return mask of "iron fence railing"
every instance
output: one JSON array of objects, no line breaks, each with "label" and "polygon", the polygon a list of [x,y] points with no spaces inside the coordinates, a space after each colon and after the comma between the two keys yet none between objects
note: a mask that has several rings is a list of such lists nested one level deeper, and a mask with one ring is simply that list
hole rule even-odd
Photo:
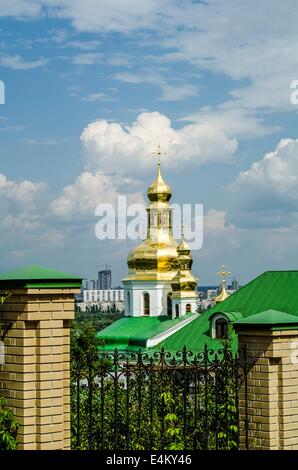
[{"label": "iron fence railing", "polygon": [[77,449],[134,450],[195,449],[239,449],[239,392],[244,403],[241,411],[247,437],[247,378],[245,357],[233,354],[226,346],[222,350],[214,352],[205,348],[204,352],[195,354],[185,349],[174,354],[162,350],[154,353],[145,352],[119,353],[116,349],[113,353],[95,354],[77,353],[72,359],[71,384],[72,448]]}]

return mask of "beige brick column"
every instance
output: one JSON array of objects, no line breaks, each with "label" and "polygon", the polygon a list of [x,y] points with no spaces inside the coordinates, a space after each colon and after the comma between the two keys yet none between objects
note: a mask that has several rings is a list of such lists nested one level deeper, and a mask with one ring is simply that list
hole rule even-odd
[{"label": "beige brick column", "polygon": [[[290,329],[251,328],[240,324],[237,328],[240,351],[245,345],[247,353],[247,401],[248,435],[249,449],[274,450],[287,450],[298,449],[298,328]],[[239,393],[240,404],[240,447],[245,449],[246,439],[245,420],[246,416],[245,397],[245,385],[244,382]]]},{"label": "beige brick column", "polygon": [[11,295],[4,304],[0,305],[0,326],[2,334],[7,330],[4,340],[5,354],[4,364],[0,365],[0,396],[6,397],[16,416],[17,420],[21,425],[18,435],[18,449],[70,449],[70,356],[69,352],[70,334],[69,323],[74,317],[74,294],[79,292],[79,288],[17,288],[9,287],[4,291],[9,291]]}]

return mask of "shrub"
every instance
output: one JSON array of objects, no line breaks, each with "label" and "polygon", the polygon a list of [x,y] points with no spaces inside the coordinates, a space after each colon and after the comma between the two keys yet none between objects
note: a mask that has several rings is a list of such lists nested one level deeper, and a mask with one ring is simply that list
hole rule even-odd
[{"label": "shrub", "polygon": [[16,438],[19,425],[15,420],[13,412],[6,405],[6,399],[0,397],[0,450],[15,450],[17,446]]}]

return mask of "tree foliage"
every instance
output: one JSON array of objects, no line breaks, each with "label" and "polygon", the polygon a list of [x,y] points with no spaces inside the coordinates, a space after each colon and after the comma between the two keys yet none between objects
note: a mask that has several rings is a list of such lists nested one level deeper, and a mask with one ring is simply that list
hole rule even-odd
[{"label": "tree foliage", "polygon": [[17,446],[17,433],[19,425],[16,421],[13,412],[5,405],[7,404],[6,399],[0,397],[0,450],[15,450]]},{"label": "tree foliage", "polygon": [[85,352],[73,369],[72,378],[71,405],[72,415],[72,448],[83,449],[130,450],[153,450],[234,449],[238,447],[238,432],[235,373],[233,357],[229,354],[221,363],[215,358],[214,364],[207,369],[185,368],[181,365],[174,369],[157,367],[139,363],[140,356],[135,355],[132,362],[128,359],[118,366],[119,362],[113,354],[103,357],[97,356],[96,363],[93,356]]}]

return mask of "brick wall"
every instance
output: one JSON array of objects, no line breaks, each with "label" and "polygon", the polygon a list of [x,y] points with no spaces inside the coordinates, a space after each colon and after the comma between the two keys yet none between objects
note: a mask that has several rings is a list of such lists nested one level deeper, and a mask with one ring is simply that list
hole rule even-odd
[{"label": "brick wall", "polygon": [[[246,346],[248,362],[247,374],[248,439],[250,449],[276,450],[280,449],[289,450],[298,450],[298,363],[296,351],[298,347],[298,330],[277,330],[279,331],[248,329],[242,327],[241,331],[237,331],[239,340],[239,350]],[[245,448],[245,391],[244,384],[240,391],[240,447]]]},{"label": "brick wall", "polygon": [[16,416],[17,420],[21,425],[18,435],[18,449],[70,449],[70,358],[69,354],[70,334],[69,322],[74,318],[74,294],[79,292],[79,289],[62,289],[10,289],[12,295],[4,304],[0,305],[0,325],[2,329],[7,321],[12,322],[12,326],[8,331],[4,339],[5,353],[5,363],[0,366],[0,395],[6,397]]}]

